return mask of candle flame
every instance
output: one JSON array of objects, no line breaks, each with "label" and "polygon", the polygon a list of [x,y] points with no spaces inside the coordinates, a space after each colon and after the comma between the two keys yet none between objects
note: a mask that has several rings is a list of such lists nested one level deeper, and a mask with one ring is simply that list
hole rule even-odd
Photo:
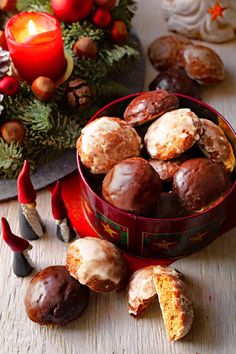
[{"label": "candle flame", "polygon": [[38,34],[37,28],[35,24],[32,20],[29,20],[28,25],[28,34],[29,32],[30,36],[34,36],[34,35]]}]

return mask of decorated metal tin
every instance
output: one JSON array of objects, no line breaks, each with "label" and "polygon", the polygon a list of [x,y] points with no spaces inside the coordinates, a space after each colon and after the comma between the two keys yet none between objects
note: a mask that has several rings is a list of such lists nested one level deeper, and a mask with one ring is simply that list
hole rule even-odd
[{"label": "decorated metal tin", "polygon": [[[84,213],[88,221],[95,231],[102,237],[114,243],[123,251],[139,257],[143,257],[151,259],[173,259],[194,253],[205,247],[215,239],[222,231],[230,228],[236,225],[235,205],[236,201],[236,186],[235,175],[231,188],[219,202],[212,207],[202,212],[197,213],[193,215],[179,218],[166,219],[148,218],[134,215],[123,211],[112,206],[102,199],[98,192],[93,189],[86,171],[81,164],[78,157],[78,166],[80,177],[80,183],[82,203]],[[233,147],[236,155],[236,134],[228,122],[217,112],[205,103],[183,95],[177,94],[180,101],[180,107],[187,107],[193,110],[198,116],[207,118],[220,125],[224,130]],[[122,98],[111,103],[96,113],[90,121],[103,116],[116,116],[122,118],[124,110],[130,101],[139,94],[134,94]]]}]

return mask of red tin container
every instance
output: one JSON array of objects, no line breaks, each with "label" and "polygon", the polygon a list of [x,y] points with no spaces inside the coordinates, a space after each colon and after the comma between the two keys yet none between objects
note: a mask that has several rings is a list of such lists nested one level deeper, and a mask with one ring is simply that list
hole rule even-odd
[{"label": "red tin container", "polygon": [[[231,188],[221,200],[215,206],[194,215],[179,218],[169,219],[160,219],[140,217],[123,211],[112,206],[102,199],[91,185],[88,175],[78,159],[78,166],[80,177],[80,185],[83,210],[88,221],[97,234],[106,239],[116,244],[120,249],[136,258],[144,257],[145,264],[162,259],[173,259],[182,257],[196,252],[204,248],[223,232],[231,228],[236,225],[236,186],[235,175]],[[188,107],[194,111],[198,116],[207,118],[220,125],[224,130],[233,147],[236,155],[236,135],[233,129],[227,121],[217,112],[205,103],[183,95],[177,94],[180,101],[180,108]],[[124,110],[130,101],[135,98],[139,94],[134,94],[122,98],[111,103],[96,113],[90,121],[103,116],[116,116],[122,118]]]}]

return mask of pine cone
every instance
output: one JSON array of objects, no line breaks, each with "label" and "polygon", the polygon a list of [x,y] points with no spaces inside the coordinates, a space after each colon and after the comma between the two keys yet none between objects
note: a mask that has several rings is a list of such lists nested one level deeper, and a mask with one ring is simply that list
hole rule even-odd
[{"label": "pine cone", "polygon": [[9,68],[11,63],[10,52],[5,50],[3,50],[0,46],[0,77],[2,77],[6,75],[9,70]]},{"label": "pine cone", "polygon": [[79,107],[83,108],[86,107],[91,104],[93,94],[91,89],[85,81],[81,79],[77,79],[70,82],[67,88],[67,98],[68,104],[72,107]]}]

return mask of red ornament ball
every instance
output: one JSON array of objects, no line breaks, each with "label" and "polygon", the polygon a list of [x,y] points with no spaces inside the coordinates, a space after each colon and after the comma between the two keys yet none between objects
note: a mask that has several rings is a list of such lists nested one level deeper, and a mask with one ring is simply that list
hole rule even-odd
[{"label": "red ornament ball", "polygon": [[93,0],[51,0],[51,6],[53,10],[54,13],[59,20],[68,23],[70,23],[84,20],[91,12],[93,5]]},{"label": "red ornament ball", "polygon": [[115,20],[112,26],[111,33],[112,40],[115,42],[121,42],[125,40],[127,38],[128,34],[127,28],[124,22],[120,20],[117,20],[116,22]]},{"label": "red ornament ball", "polygon": [[98,7],[109,10],[111,9],[115,6],[116,2],[116,0],[94,0],[95,5]]},{"label": "red ornament ball", "polygon": [[101,8],[97,8],[99,9],[96,9],[92,17],[92,21],[96,27],[105,28],[109,26],[112,20],[112,18],[110,13],[108,10]]},{"label": "red ornament ball", "polygon": [[0,92],[1,94],[5,94],[11,96],[15,95],[19,90],[20,86],[18,81],[16,78],[9,76],[4,76],[4,77],[0,79]]}]

